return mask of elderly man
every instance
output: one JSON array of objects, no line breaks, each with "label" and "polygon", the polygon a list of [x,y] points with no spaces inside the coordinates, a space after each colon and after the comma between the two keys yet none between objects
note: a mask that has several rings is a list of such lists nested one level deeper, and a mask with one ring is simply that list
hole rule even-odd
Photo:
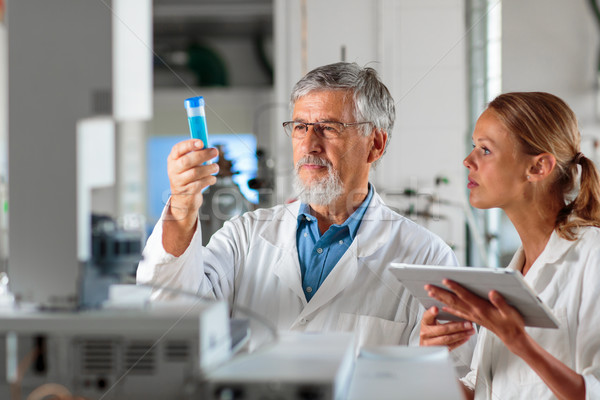
[{"label": "elderly man", "polygon": [[[188,140],[175,145],[167,160],[172,196],[144,251],[144,260],[138,268],[138,281],[196,292],[205,297],[228,300],[234,316],[239,313],[238,306],[249,308],[271,320],[278,329],[301,331],[355,331],[360,344],[379,345],[418,344],[420,320],[424,310],[386,269],[392,261],[420,264],[453,265],[457,263],[454,253],[440,238],[387,207],[369,182],[369,171],[385,152],[395,117],[395,107],[391,95],[373,68],[362,68],[353,63],[338,63],[313,69],[296,84],[291,95],[292,120],[282,124],[292,141],[295,170],[295,187],[299,200],[293,203],[247,213],[229,221],[213,235],[207,246],[203,248],[197,211],[203,200],[201,190],[215,182],[216,165],[202,164],[216,156],[216,149],[204,148],[199,140]],[[154,299],[168,298],[173,292],[155,289]]]}]

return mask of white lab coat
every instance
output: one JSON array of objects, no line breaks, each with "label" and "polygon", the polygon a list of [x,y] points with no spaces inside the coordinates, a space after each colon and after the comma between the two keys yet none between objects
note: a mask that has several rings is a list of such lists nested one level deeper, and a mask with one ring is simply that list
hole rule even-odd
[{"label": "white lab coat", "polygon": [[[597,306],[600,296],[600,228],[581,228],[579,240],[571,241],[563,239],[554,231],[545,248],[524,278],[538,294],[539,298],[552,309],[560,324],[559,329],[525,328],[531,337],[544,348],[576,372],[584,376],[586,387],[586,399],[600,399],[600,313]],[[483,328],[480,333],[473,360],[472,371],[462,380],[466,385],[475,389],[475,399],[554,399],[553,394],[534,371],[521,359],[510,352],[493,333]],[[525,259],[521,247],[515,255],[508,268],[519,269]]]},{"label": "white lab coat", "polygon": [[[138,282],[153,282],[172,287],[193,291],[212,298],[227,299],[233,311],[233,316],[244,316],[235,308],[238,304],[247,307],[271,320],[278,329],[311,332],[340,331],[355,331],[359,345],[395,345],[418,344],[420,325],[423,308],[401,285],[387,269],[392,261],[417,264],[456,265],[457,261],[453,252],[439,237],[385,206],[379,195],[375,193],[352,244],[308,303],[303,292],[296,242],[297,220],[300,202],[250,212],[226,222],[221,230],[215,233],[206,247],[201,247],[201,232],[197,230],[187,250],[179,258],[166,253],[162,246],[162,224],[158,223],[148,241],[137,274]],[[172,293],[158,290],[153,293],[154,299],[169,298]],[[458,362],[469,366],[472,348]]]}]

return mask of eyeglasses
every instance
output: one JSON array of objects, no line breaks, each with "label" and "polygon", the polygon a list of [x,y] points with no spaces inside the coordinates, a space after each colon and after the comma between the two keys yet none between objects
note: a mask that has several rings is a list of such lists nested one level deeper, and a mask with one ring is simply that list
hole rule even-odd
[{"label": "eyeglasses", "polygon": [[323,139],[332,139],[339,138],[345,129],[348,127],[364,124],[371,124],[373,123],[368,121],[364,122],[344,123],[342,122],[328,121],[308,123],[293,121],[288,121],[283,123],[283,127],[286,134],[293,139],[303,139],[308,133],[309,126],[312,126],[315,133]]}]

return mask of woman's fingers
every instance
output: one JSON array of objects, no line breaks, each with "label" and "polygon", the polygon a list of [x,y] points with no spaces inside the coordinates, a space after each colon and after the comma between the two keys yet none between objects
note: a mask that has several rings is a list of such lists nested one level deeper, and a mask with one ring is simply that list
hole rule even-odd
[{"label": "woman's fingers", "polygon": [[508,304],[504,298],[498,291],[492,290],[489,294],[490,301],[502,315],[505,319],[509,319],[517,322],[519,326],[524,325],[524,321],[522,316],[515,308]]}]

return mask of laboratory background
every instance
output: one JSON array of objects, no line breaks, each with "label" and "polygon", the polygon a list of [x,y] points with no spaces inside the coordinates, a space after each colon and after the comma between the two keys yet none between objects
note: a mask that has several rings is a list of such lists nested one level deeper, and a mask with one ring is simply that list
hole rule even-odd
[{"label": "laboratory background", "polygon": [[[600,155],[600,15],[594,0],[54,0],[0,0],[0,246],[1,300],[8,302],[9,297],[44,306],[66,308],[81,301],[81,288],[104,279],[95,272],[79,277],[80,264],[96,257],[99,246],[129,246],[114,253],[112,268],[129,268],[170,197],[165,160],[173,144],[190,136],[183,99],[204,96],[210,145],[219,147],[219,183],[207,191],[200,216],[204,232],[214,232],[228,219],[243,212],[293,200],[291,143],[280,123],[290,119],[289,96],[293,84],[314,67],[344,60],[375,68],[395,99],[397,116],[386,155],[372,173],[371,181],[388,206],[436,233],[453,248],[462,266],[506,267],[520,240],[501,210],[475,210],[468,205],[467,171],[461,162],[472,148],[471,136],[475,120],[494,96],[506,91],[546,91],[562,97],[579,116],[583,153],[597,163]],[[24,329],[32,338],[45,329],[59,331],[77,323],[67,320]],[[18,341],[20,327],[3,336],[0,345],[9,357],[11,340]],[[83,301],[96,306],[100,300],[92,287]],[[1,364],[0,375],[11,375],[10,362]],[[23,378],[14,367],[13,383]]]}]

